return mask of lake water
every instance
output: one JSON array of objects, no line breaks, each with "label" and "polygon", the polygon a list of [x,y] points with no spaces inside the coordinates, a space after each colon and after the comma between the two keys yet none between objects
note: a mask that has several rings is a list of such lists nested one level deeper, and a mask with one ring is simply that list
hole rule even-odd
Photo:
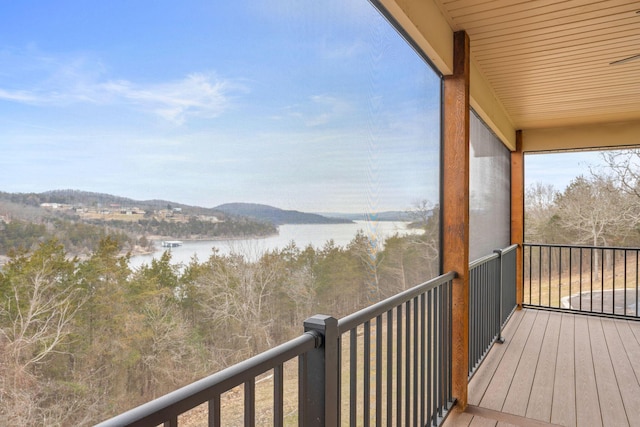
[{"label": "lake water", "polygon": [[217,248],[220,254],[239,253],[252,260],[257,260],[264,252],[275,249],[282,249],[293,240],[301,250],[310,244],[316,248],[322,248],[328,240],[333,239],[335,245],[345,247],[354,237],[360,229],[373,240],[377,241],[380,249],[385,239],[397,233],[401,235],[422,233],[422,230],[408,229],[408,222],[373,221],[356,221],[355,223],[343,224],[318,224],[284,225],[279,226],[279,234],[264,238],[230,240],[184,241],[182,246],[169,249],[161,247],[161,241],[155,242],[157,250],[153,254],[133,256],[130,263],[131,268],[136,268],[145,263],[150,263],[152,259],[160,257],[165,250],[170,250],[173,263],[189,263],[194,254],[200,262],[207,260],[212,252],[212,248]]}]

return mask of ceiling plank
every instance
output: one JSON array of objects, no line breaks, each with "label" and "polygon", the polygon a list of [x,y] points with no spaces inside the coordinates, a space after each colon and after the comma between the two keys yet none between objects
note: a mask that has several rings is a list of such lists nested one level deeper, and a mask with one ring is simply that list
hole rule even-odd
[{"label": "ceiling plank", "polygon": [[466,30],[471,40],[472,61],[483,78],[490,86],[517,128],[613,120],[622,118],[640,120],[640,60],[617,65],[609,65],[611,62],[640,54],[640,4],[635,0],[416,0],[434,2],[454,30]]}]

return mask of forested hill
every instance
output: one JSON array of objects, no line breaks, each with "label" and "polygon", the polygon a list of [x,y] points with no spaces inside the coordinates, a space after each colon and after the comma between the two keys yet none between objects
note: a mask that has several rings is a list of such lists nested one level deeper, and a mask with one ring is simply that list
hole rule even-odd
[{"label": "forested hill", "polygon": [[270,222],[275,225],[290,224],[329,224],[352,223],[350,219],[330,218],[321,215],[301,212],[293,210],[284,210],[267,205],[247,203],[229,203],[215,207],[214,210],[222,211],[230,215],[242,216],[262,221]]},{"label": "forested hill", "polygon": [[76,190],[59,190],[42,193],[12,193],[0,192],[0,256],[19,249],[31,250],[41,243],[55,238],[64,246],[66,251],[74,255],[88,254],[95,250],[102,239],[109,237],[118,242],[122,250],[147,251],[152,249],[154,239],[218,239],[262,237],[277,234],[277,227],[269,222],[228,214],[217,210],[187,205],[161,200],[140,201],[106,194],[85,192]]},{"label": "forested hill", "polygon": [[186,213],[197,215],[221,215],[220,211],[203,207],[187,205],[165,200],[136,200],[129,198],[103,193],[99,193],[67,189],[69,190],[56,190],[39,193],[6,193],[0,192],[0,201],[4,200],[31,206],[39,206],[43,203],[55,203],[87,207],[98,206],[107,207],[115,205],[126,207],[137,207],[144,210],[156,210],[178,208],[182,209]]}]

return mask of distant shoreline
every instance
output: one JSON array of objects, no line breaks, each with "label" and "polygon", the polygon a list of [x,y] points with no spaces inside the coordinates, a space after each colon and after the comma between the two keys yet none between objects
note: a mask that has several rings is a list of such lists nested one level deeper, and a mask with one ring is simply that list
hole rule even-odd
[{"label": "distant shoreline", "polygon": [[265,239],[279,235],[279,232],[266,235],[231,236],[225,237],[216,236],[216,237],[177,238],[172,236],[162,236],[154,235],[145,237],[154,244],[152,248],[139,249],[127,252],[133,256],[150,255],[165,250],[169,250],[171,249],[162,247],[162,241],[172,240],[176,240],[184,242],[205,242],[210,241],[214,242],[229,241],[250,240]]},{"label": "distant shoreline", "polygon": [[166,240],[175,240],[191,242],[206,241],[217,241],[234,240],[257,239],[263,239],[271,237],[278,236],[279,232],[262,235],[254,235],[232,236],[216,236],[194,237],[184,238],[180,237],[168,236],[161,236],[155,235],[147,236],[147,239],[152,241],[154,244],[159,243]]}]

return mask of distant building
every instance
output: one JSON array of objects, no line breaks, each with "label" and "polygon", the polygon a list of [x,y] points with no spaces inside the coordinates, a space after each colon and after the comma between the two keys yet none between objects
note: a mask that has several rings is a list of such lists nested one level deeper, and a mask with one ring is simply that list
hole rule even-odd
[{"label": "distant building", "polygon": [[72,205],[59,203],[42,203],[41,202],[40,207],[54,209],[72,209],[73,207]]}]

